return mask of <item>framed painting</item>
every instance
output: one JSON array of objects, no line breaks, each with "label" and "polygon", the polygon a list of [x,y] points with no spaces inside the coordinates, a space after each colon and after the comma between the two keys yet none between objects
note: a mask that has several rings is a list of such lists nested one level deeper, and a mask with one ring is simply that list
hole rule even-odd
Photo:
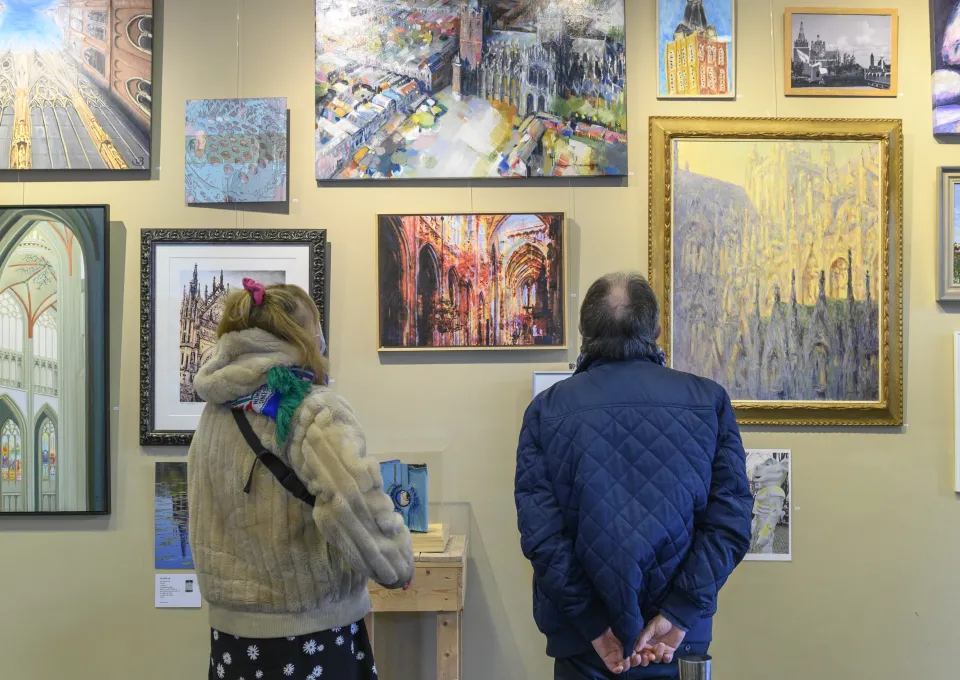
[{"label": "framed painting", "polygon": [[902,128],[899,120],[652,118],[650,122],[650,280],[662,304],[663,348],[672,367],[713,379],[727,389],[742,425],[903,425],[902,325]]},{"label": "framed painting", "polygon": [[287,102],[285,98],[188,100],[186,106],[185,159],[185,199],[187,204],[284,202],[287,198],[287,166],[288,150]]},{"label": "framed painting", "polygon": [[940,181],[940,225],[938,283],[938,302],[960,302],[960,199],[960,167],[944,167],[939,169]]},{"label": "framed painting", "polygon": [[932,102],[934,117],[933,123],[935,135],[954,135],[960,133],[960,9],[960,0],[931,0],[930,9],[933,34],[932,38],[933,90]]},{"label": "framed painting", "polygon": [[59,205],[0,207],[0,516],[69,514],[102,515],[110,512],[109,389],[109,207]]},{"label": "framed painting", "polygon": [[6,0],[0,6],[0,94],[0,103],[6,113],[0,120],[0,169],[23,171],[38,170],[137,170],[150,168],[153,83],[153,0],[125,0],[121,3],[105,0]]},{"label": "framed painting", "polygon": [[626,66],[624,0],[592,0],[587,4],[565,0],[452,0],[427,6],[416,0],[316,0],[316,180],[437,179],[620,176],[627,175]]},{"label": "framed painting", "polygon": [[746,466],[753,502],[750,546],[745,561],[788,562],[792,560],[791,492],[792,482],[791,452],[787,450],[746,450]]},{"label": "framed painting", "polygon": [[379,351],[419,350],[561,349],[566,347],[565,318],[565,229],[563,213],[517,214],[378,215],[378,265]]},{"label": "framed painting", "polygon": [[173,462],[157,462],[155,466],[155,528],[154,561],[155,569],[178,570],[193,570],[195,566],[189,540],[189,514],[187,480],[187,464],[184,460]]},{"label": "framed painting", "polygon": [[813,8],[786,8],[785,13],[785,60],[784,95],[823,96],[898,97],[898,13],[896,9],[849,9],[817,7]]},{"label": "framed painting", "polygon": [[735,0],[657,0],[658,54],[658,99],[732,99],[736,97],[735,61],[736,57],[734,37],[735,29]]},{"label": "framed painting", "polygon": [[265,284],[286,283],[297,285],[308,291],[321,311],[324,334],[329,336],[325,308],[325,274],[326,230],[223,230],[184,229],[180,230],[145,230],[141,232],[141,303],[140,444],[145,445],[188,445],[205,404],[193,388],[193,378],[215,349],[216,333],[227,294],[241,286],[243,277],[251,277]]}]

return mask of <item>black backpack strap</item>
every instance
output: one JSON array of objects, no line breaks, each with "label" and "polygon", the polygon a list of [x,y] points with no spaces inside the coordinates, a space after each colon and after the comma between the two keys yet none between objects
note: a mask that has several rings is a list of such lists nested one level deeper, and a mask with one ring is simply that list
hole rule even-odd
[{"label": "black backpack strap", "polygon": [[284,488],[293,496],[311,507],[315,505],[316,496],[312,495],[303,483],[283,461],[265,447],[255,433],[243,410],[232,410],[233,416],[242,435],[256,456],[244,489],[244,493],[250,493],[253,477],[257,462],[262,463],[273,475]]}]

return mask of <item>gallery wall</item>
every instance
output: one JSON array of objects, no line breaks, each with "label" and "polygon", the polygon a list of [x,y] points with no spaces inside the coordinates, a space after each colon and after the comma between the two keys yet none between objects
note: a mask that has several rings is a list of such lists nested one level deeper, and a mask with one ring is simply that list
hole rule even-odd
[{"label": "gallery wall", "polygon": [[[157,0],[159,85],[155,87],[154,178],[150,181],[0,181],[0,204],[110,203],[114,224],[112,335],[113,516],[105,519],[5,519],[0,538],[0,677],[37,680],[67,677],[89,680],[200,678],[206,673],[208,638],[205,611],[166,611],[153,609],[153,478],[155,461],[176,459],[181,452],[138,446],[139,350],[139,231],[152,228],[326,228],[332,248],[330,346],[335,387],[355,405],[368,434],[370,452],[383,457],[419,455],[431,462],[439,494],[471,541],[464,632],[464,680],[545,679],[551,670],[530,612],[530,567],[521,555],[512,495],[516,438],[534,370],[563,369],[577,352],[420,353],[377,356],[374,216],[379,212],[566,211],[570,224],[569,311],[592,280],[611,269],[647,269],[647,116],[902,117],[905,134],[905,344],[907,425],[899,430],[745,430],[748,447],[793,449],[793,563],[749,563],[737,570],[722,594],[714,650],[718,674],[749,680],[810,677],[949,678],[960,659],[960,591],[954,579],[960,554],[960,508],[953,490],[953,335],[960,318],[936,306],[937,166],[960,163],[960,147],[937,144],[931,135],[929,22],[926,1],[885,2],[900,9],[900,96],[894,99],[816,99],[783,97],[782,0],[740,0],[737,25],[738,95],[735,102],[657,101],[654,0],[626,0],[631,176],[620,181],[388,184],[317,187],[313,177],[313,0]],[[183,200],[184,105],[188,98],[287,96],[291,115],[290,214],[185,207]],[[378,629],[383,678],[431,677],[432,631],[408,617]],[[859,0],[848,0],[844,6],[871,6]]]}]

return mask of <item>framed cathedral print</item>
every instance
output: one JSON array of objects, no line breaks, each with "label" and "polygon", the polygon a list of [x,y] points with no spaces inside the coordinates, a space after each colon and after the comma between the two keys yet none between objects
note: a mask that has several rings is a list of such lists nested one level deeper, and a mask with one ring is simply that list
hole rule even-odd
[{"label": "framed cathedral print", "polygon": [[900,426],[903,422],[902,309],[902,128],[899,120],[652,118],[650,122],[650,280],[662,306],[663,348],[672,367],[710,378],[726,387],[742,424]]},{"label": "framed cathedral print", "polygon": [[324,334],[329,336],[325,308],[326,230],[224,230],[184,229],[180,230],[143,230],[141,242],[141,308],[140,443],[144,445],[188,445],[205,404],[193,388],[193,380],[198,370],[214,351],[217,338],[216,333],[226,296],[241,286],[243,277],[253,278],[266,285],[280,283],[296,284],[309,292],[321,311]]},{"label": "framed cathedral print", "polygon": [[1,4],[0,55],[0,103],[5,113],[0,119],[0,169],[21,171],[54,170],[150,170],[152,126],[154,14],[153,0],[8,0]]},{"label": "framed cathedral print", "polygon": [[109,471],[109,369],[108,310],[109,219],[107,206],[57,206],[0,207],[0,515],[107,514],[110,510]]}]

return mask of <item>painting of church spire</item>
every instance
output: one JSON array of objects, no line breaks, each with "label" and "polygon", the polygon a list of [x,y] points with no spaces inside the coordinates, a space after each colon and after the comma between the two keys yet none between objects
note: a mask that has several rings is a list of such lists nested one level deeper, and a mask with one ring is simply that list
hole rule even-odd
[{"label": "painting of church spire", "polygon": [[657,0],[658,49],[659,57],[658,98],[735,98],[734,0]]}]

